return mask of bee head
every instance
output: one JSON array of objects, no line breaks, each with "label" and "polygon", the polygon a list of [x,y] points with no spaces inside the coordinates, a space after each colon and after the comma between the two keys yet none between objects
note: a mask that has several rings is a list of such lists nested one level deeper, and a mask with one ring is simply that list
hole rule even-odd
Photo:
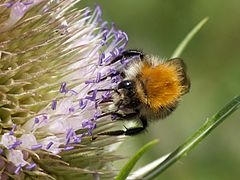
[{"label": "bee head", "polygon": [[130,96],[134,95],[135,91],[135,82],[132,80],[125,80],[121,82],[118,84],[118,90],[122,89],[126,95],[130,97]]}]

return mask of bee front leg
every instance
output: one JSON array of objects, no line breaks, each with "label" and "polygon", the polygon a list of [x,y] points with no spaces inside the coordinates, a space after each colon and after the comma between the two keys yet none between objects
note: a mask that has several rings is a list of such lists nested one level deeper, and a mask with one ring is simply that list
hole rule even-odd
[{"label": "bee front leg", "polygon": [[122,114],[115,112],[107,112],[109,113],[105,113],[98,116],[98,118],[102,118],[106,116],[111,116],[109,115],[114,116],[115,116],[117,120],[130,120],[132,118],[136,117],[137,113]]},{"label": "bee front leg", "polygon": [[122,114],[115,112],[110,115],[115,116],[116,116],[117,120],[129,120],[137,116],[138,113],[134,113],[136,112],[127,114]]},{"label": "bee front leg", "polygon": [[142,58],[143,60],[144,54],[142,51],[138,50],[127,50],[125,51],[124,51],[118,56],[109,63],[109,65],[110,65],[124,58],[130,58],[135,56],[139,56],[141,60]]},{"label": "bee front leg", "polygon": [[139,118],[142,124],[142,127],[133,127],[128,129],[127,127],[126,130],[122,130],[110,131],[97,134],[99,135],[103,135],[114,136],[118,136],[122,135],[131,136],[138,134],[144,131],[146,128],[148,124],[147,123],[147,119],[144,117],[142,116]]}]

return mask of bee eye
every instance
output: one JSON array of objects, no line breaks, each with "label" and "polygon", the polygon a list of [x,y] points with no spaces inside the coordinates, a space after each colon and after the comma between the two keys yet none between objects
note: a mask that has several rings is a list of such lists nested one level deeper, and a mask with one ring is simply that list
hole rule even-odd
[{"label": "bee eye", "polygon": [[122,81],[120,84],[119,82],[118,89],[125,89],[130,90],[134,88],[134,81],[130,80],[126,80]]}]

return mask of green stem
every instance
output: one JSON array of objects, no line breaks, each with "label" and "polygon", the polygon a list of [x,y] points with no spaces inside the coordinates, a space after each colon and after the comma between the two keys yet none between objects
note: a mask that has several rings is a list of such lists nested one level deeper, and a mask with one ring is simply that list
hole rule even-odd
[{"label": "green stem", "polygon": [[145,180],[152,179],[161,173],[173,164],[178,160],[184,156],[198,144],[214,129],[230,115],[239,108],[240,104],[240,96],[238,96],[235,98],[218,112],[204,123],[203,125],[193,136],[180,146],[173,152],[161,163],[156,167],[144,175],[143,178]]},{"label": "green stem", "polygon": [[181,42],[174,51],[172,55],[171,54],[171,58],[175,58],[180,56],[193,37],[195,36],[198,31],[199,33],[199,31],[208,20],[208,17],[205,18],[198,23],[187,35]]},{"label": "green stem", "polygon": [[158,140],[156,139],[146,144],[133,156],[121,170],[117,177],[114,179],[119,180],[125,180],[137,162],[143,155],[148,149],[157,143],[158,143]]}]

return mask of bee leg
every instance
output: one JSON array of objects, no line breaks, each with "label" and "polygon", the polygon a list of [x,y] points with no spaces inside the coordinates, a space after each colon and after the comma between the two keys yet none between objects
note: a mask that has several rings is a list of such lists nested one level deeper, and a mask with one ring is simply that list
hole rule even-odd
[{"label": "bee leg", "polygon": [[111,115],[114,116],[116,116],[117,120],[128,120],[134,117],[136,117],[137,113],[122,114],[115,112],[107,112],[109,113],[105,113],[98,116],[98,118],[100,118]]},{"label": "bee leg", "polygon": [[122,114],[114,112],[110,115],[115,116],[119,119],[116,120],[128,120],[132,118],[136,117],[137,113],[133,112],[135,113],[123,114]]},{"label": "bee leg", "polygon": [[[97,89],[97,92],[104,92],[109,91],[113,91],[119,95],[120,95],[120,91],[119,93],[117,89],[112,89],[114,88],[110,89]],[[87,93],[90,94],[94,92],[94,90],[91,90]]]},{"label": "bee leg", "polygon": [[145,54],[141,51],[137,50],[128,50],[124,51],[118,56],[109,63],[109,65],[110,65],[124,58],[130,58],[136,56],[140,56],[140,59],[143,59],[144,55]]},{"label": "bee leg", "polygon": [[142,127],[135,127],[127,129],[125,131],[124,135],[130,136],[138,134],[144,131],[148,125],[147,123],[147,119],[144,117],[142,116],[139,118],[142,124]]},{"label": "bee leg", "polygon": [[122,54],[124,57],[130,57],[139,55],[141,58],[145,55],[144,54],[142,51],[134,49],[128,49],[130,50],[123,51]]},{"label": "bee leg", "polygon": [[109,131],[107,132],[100,133],[97,135],[102,135],[117,136],[124,135],[128,136],[132,136],[138,134],[142,132],[146,129],[147,125],[147,119],[145,117],[141,116],[140,118],[141,124],[142,122],[142,127],[135,127],[124,130]]},{"label": "bee leg", "polygon": [[[97,92],[101,92],[112,91],[116,91],[113,89],[97,89]],[[93,93],[94,91],[95,90],[91,90],[87,93],[88,95]]]}]

